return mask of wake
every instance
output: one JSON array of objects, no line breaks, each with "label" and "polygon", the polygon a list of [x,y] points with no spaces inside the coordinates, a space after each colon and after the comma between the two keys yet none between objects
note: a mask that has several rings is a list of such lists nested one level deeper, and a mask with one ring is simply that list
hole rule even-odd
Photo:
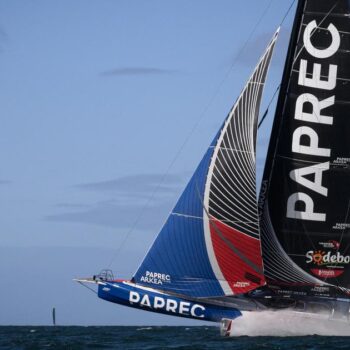
[{"label": "wake", "polygon": [[307,315],[284,310],[282,311],[245,312],[243,312],[243,316],[238,318],[233,321],[230,336],[304,336],[311,335],[334,336],[350,336],[350,324],[346,321],[336,321],[327,319],[322,315]]}]

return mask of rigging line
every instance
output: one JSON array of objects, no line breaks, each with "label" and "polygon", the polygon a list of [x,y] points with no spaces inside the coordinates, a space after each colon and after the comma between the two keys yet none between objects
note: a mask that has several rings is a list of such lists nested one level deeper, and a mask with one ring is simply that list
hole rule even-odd
[{"label": "rigging line", "polygon": [[258,124],[258,129],[259,129],[268,114],[269,109],[278,91],[280,90],[281,84],[279,84],[272,97],[270,100],[270,101],[268,105],[264,114]]},{"label": "rigging line", "polygon": [[94,293],[97,294],[97,292],[93,289],[92,288],[87,286],[87,285],[80,281],[77,281],[77,282]]},{"label": "rigging line", "polygon": [[271,5],[274,0],[270,0],[267,6],[261,15],[258,21],[250,33],[243,46],[235,58],[219,84],[218,87],[200,114],[198,119],[192,128],[167,168],[160,181],[154,189],[147,201],[129,230],[128,230],[121,243],[108,266],[110,268],[117,257],[127,241],[130,235],[135,229],[140,220],[161,186],[163,184],[171,169],[179,157],[183,150],[203,119],[205,115],[216,98],[221,90],[221,89],[231,72],[238,62],[239,59],[251,40],[255,32],[262,21]]},{"label": "rigging line", "polygon": [[226,72],[218,87],[209,101],[205,107],[197,123],[196,124],[194,129],[196,128],[203,117],[219,93],[223,85],[227,79],[231,72],[238,62],[238,61],[251,40],[255,32],[265,16],[271,5],[274,0],[270,0],[270,1],[257,22],[250,33],[243,46],[234,59],[228,70]]},{"label": "rigging line", "polygon": [[285,15],[280,23],[279,27],[280,26],[282,26],[282,25],[286,19],[295,2],[297,1],[295,0],[293,0],[290,5],[287,11],[286,11]]},{"label": "rigging line", "polygon": [[[337,1],[334,5],[329,11],[322,19],[315,29],[312,32],[310,36],[310,40],[313,36],[317,31],[317,30],[328,17],[336,7],[337,6],[339,1]],[[305,47],[305,44],[302,45],[302,46],[295,56],[295,57],[293,60],[292,67],[292,71],[294,68],[294,64],[295,66],[296,61],[299,57],[301,54],[301,53]],[[301,31],[301,26],[300,29]],[[301,24],[303,24],[302,22]]]},{"label": "rigging line", "polygon": [[[275,97],[281,86],[281,84],[279,84],[270,101],[262,118],[261,119],[258,124],[258,130],[264,121],[268,113],[269,109],[269,108]],[[279,25],[280,28],[288,16],[296,1],[297,0],[293,0],[290,5],[285,14]]]}]

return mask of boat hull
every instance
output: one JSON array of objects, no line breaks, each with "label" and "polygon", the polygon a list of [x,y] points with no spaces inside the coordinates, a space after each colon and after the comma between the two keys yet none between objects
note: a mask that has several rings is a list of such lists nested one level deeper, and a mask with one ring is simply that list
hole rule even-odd
[{"label": "boat hull", "polygon": [[109,281],[99,282],[98,291],[99,298],[118,304],[143,310],[181,317],[215,322],[219,322],[224,318],[232,320],[242,315],[238,309],[204,303],[199,299],[195,300],[191,300],[181,297],[167,294],[150,288],[146,288],[130,282],[117,280],[119,281]]}]

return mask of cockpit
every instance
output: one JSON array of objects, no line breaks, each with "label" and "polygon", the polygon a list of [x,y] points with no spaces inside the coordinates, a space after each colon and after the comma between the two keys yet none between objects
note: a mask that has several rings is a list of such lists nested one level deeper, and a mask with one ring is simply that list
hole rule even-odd
[{"label": "cockpit", "polygon": [[108,269],[102,269],[99,274],[93,276],[93,280],[96,281],[112,281],[114,280],[114,276],[112,270]]}]

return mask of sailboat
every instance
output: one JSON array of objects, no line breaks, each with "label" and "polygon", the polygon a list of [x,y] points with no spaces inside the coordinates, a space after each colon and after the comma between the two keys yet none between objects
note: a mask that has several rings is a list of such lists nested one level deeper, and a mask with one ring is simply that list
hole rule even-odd
[{"label": "sailboat", "polygon": [[115,279],[111,270],[104,270],[94,278],[78,279],[80,283],[93,283],[98,286],[98,297],[111,302],[148,311],[194,319],[221,322],[224,335],[229,332],[233,320],[242,315],[242,311],[253,311],[285,309],[310,315],[321,313],[328,318],[348,322],[350,313],[350,118],[349,71],[350,45],[350,0],[299,0],[297,7],[281,83],[259,198],[256,198],[256,151],[257,125],[262,94],[279,29],[275,33],[244,88],[229,113],[141,264],[130,280]]}]

